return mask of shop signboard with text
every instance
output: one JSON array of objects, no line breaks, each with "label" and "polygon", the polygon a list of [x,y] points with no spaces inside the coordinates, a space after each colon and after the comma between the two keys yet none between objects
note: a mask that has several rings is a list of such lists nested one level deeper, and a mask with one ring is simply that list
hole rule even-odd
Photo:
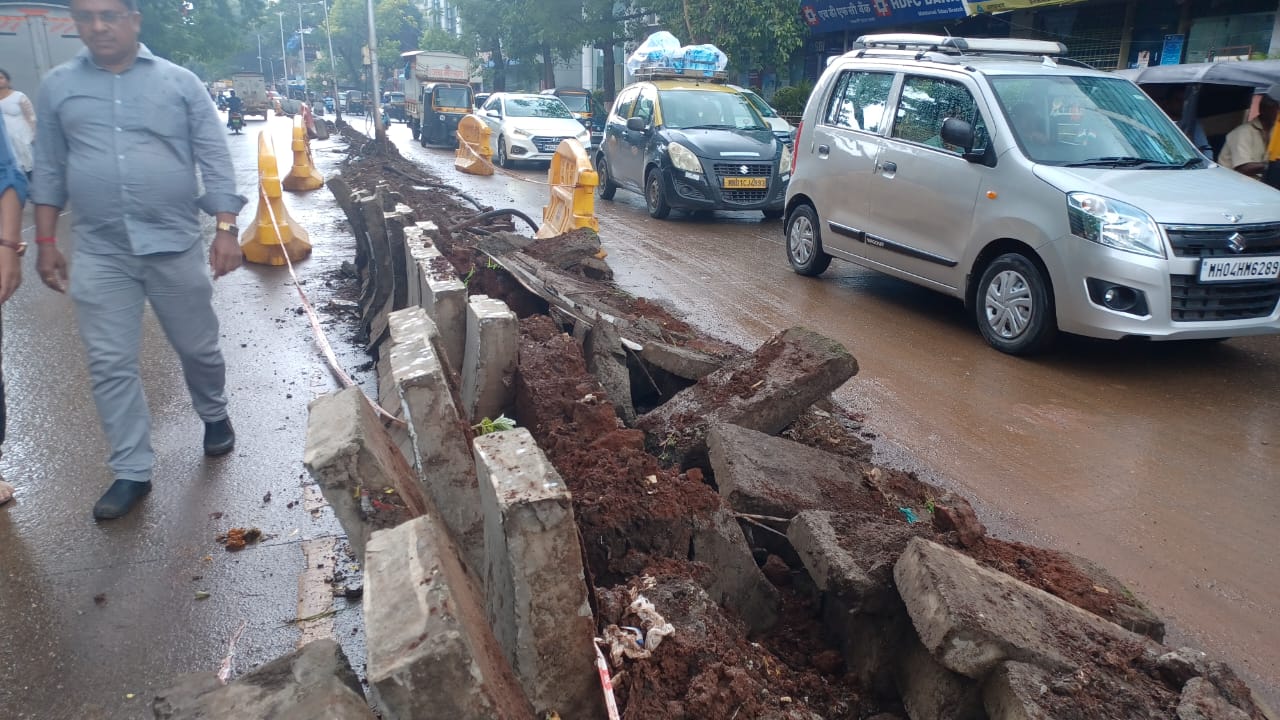
[{"label": "shop signboard with text", "polygon": [[801,0],[802,16],[807,25],[816,33],[854,29],[859,30],[965,17],[967,13],[964,0]]}]

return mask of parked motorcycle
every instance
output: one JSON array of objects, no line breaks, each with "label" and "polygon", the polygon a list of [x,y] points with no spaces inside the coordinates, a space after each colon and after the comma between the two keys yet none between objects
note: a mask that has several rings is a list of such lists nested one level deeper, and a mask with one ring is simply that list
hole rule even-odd
[{"label": "parked motorcycle", "polygon": [[243,115],[239,112],[233,111],[229,113],[228,124],[233,134],[241,134],[243,126]]}]

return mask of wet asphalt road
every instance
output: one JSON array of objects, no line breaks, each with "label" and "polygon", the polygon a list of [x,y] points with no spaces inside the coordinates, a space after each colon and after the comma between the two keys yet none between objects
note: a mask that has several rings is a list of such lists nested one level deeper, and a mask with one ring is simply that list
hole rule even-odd
[{"label": "wet asphalt road", "polygon": [[[1053,354],[1028,360],[1005,356],[987,347],[959,302],[838,260],[817,280],[798,276],[786,264],[781,221],[766,221],[757,213],[729,213],[658,221],[647,217],[641,197],[621,190],[613,202],[596,201],[602,240],[621,288],[663,302],[704,331],[751,347],[795,323],[813,327],[842,342],[858,358],[861,373],[836,393],[845,406],[864,413],[878,436],[878,460],[917,470],[970,496],[995,534],[1082,554],[1114,572],[1170,624],[1168,645],[1191,644],[1232,662],[1273,706],[1280,706],[1280,372],[1280,336],[1240,338],[1216,346],[1120,343],[1067,339]],[[404,125],[393,125],[390,134],[403,152],[485,203],[518,208],[539,219],[546,193],[544,171],[540,165],[489,178],[463,175],[452,168],[452,152],[419,148]]]},{"label": "wet asphalt road", "polygon": [[[91,505],[112,481],[70,301],[44,288],[34,274],[34,252],[25,259],[23,287],[4,309],[4,367],[8,391],[9,435],[0,469],[17,488],[16,500],[0,509],[0,718],[151,718],[151,695],[181,673],[218,670],[235,632],[243,625],[232,662],[235,676],[316,637],[338,635],[359,673],[364,660],[359,609],[299,625],[288,620],[348,606],[334,599],[325,580],[333,572],[339,528],[302,467],[308,400],[336,387],[312,344],[308,320],[295,312],[299,300],[285,269],[248,266],[216,282],[215,301],[221,320],[231,413],[239,437],[235,452],[217,460],[202,457],[202,424],[192,410],[178,362],[148,310],[141,367],[153,418],[153,442],[158,457],[151,496],[125,520],[97,525],[90,517]],[[353,257],[352,240],[329,192],[323,189],[302,197],[286,194],[289,211],[310,231],[315,253],[298,268],[314,301],[323,305],[333,292],[324,284],[341,262]],[[242,193],[251,199],[238,219],[240,227],[250,226],[257,208],[257,132],[265,124],[253,120],[244,135],[229,137]],[[234,526],[261,528],[268,539],[239,553],[227,553],[214,537]],[[367,359],[351,349],[345,330],[334,329],[331,338],[346,368],[352,372]],[[291,166],[289,121],[271,118],[284,172]],[[318,165],[327,175],[341,158],[331,141],[312,144]],[[70,234],[65,219],[59,234],[65,249]],[[28,207],[26,240],[34,239]]]}]

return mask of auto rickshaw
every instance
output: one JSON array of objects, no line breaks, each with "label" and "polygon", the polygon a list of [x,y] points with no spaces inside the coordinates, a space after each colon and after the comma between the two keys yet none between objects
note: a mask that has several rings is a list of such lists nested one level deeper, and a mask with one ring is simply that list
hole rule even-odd
[{"label": "auto rickshaw", "polygon": [[1200,124],[1216,159],[1221,150],[1227,133],[1247,120],[1256,107],[1255,95],[1264,92],[1273,84],[1280,83],[1280,60],[1260,60],[1256,61],[1230,61],[1151,66],[1139,69],[1117,70],[1117,74],[1134,82],[1158,102],[1171,96],[1181,95],[1184,101],[1177,122],[1189,137],[1193,137],[1196,121]]},{"label": "auto rickshaw", "polygon": [[606,113],[594,99],[590,91],[583,88],[573,87],[559,87],[542,91],[542,95],[552,95],[560,98],[573,115],[577,119],[592,133],[593,146],[598,142],[597,136],[602,136],[606,117]]},{"label": "auto rickshaw", "polygon": [[422,85],[419,101],[422,117],[417,135],[422,146],[429,146],[457,148],[457,130],[459,122],[472,111],[472,91],[469,85],[461,83],[437,82],[430,82]]}]

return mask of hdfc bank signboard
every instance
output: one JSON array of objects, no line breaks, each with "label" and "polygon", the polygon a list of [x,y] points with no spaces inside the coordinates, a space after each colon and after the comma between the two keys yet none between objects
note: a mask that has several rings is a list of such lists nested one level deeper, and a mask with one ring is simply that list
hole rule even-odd
[{"label": "hdfc bank signboard", "polygon": [[806,24],[816,33],[883,26],[894,26],[964,17],[968,14],[963,0],[805,0],[801,2],[802,16]]}]

